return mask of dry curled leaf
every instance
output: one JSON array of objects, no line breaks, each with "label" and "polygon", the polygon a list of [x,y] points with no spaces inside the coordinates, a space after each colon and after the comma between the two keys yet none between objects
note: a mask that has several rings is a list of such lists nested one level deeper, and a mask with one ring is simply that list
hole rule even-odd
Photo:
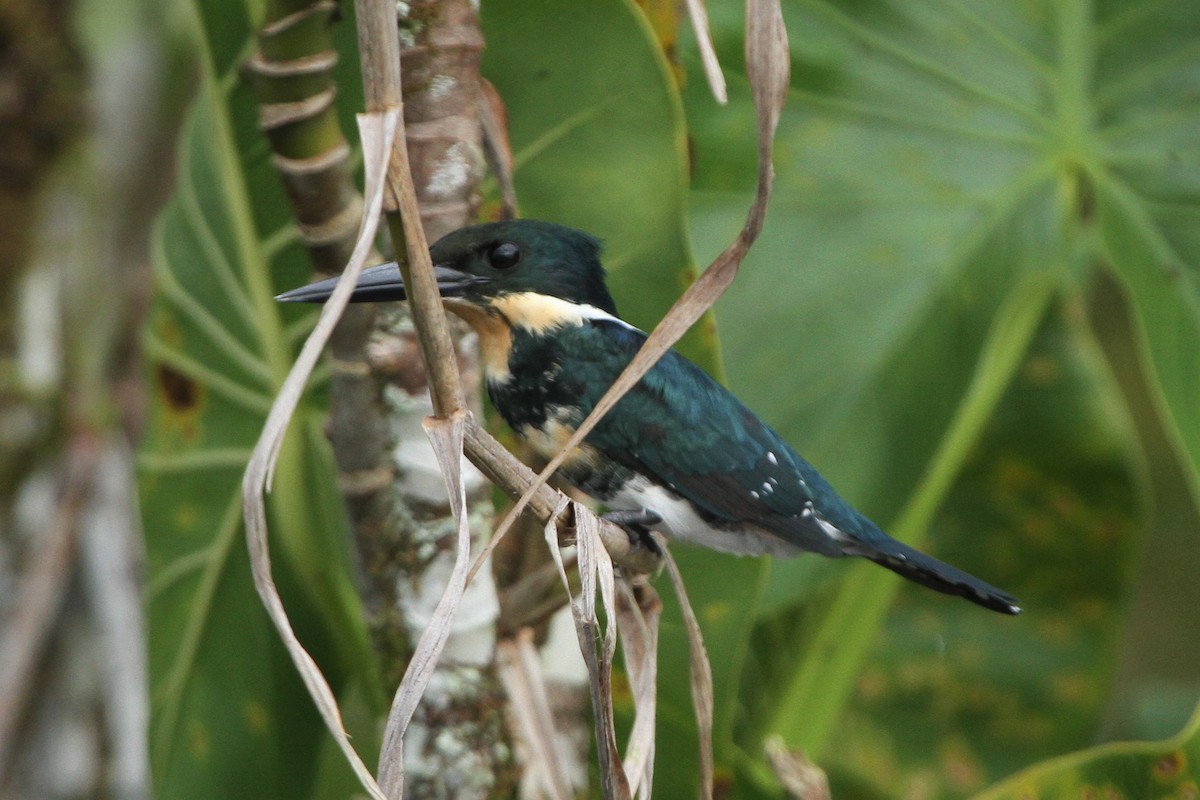
[{"label": "dry curled leaf", "polygon": [[[611,669],[616,646],[616,629],[615,584],[613,564],[599,537],[597,518],[576,508],[576,560],[580,581],[580,593],[573,597],[558,541],[556,528],[552,523],[545,526],[544,534],[568,597],[579,643],[588,670],[603,798],[620,800],[630,800],[630,790],[617,748],[612,703]],[[601,636],[595,600],[599,591],[608,623]]]},{"label": "dry curled leaf", "polygon": [[781,738],[777,736],[769,738],[764,744],[764,751],[773,772],[787,793],[795,800],[831,800],[831,794],[826,774],[808,759],[802,751],[789,751]]},{"label": "dry curled leaf", "polygon": [[617,622],[625,661],[626,671],[632,688],[635,716],[624,756],[625,772],[632,793],[645,800],[652,796],[655,746],[656,696],[658,635],[662,604],[655,590],[647,583],[634,587],[623,577],[618,581]]},{"label": "dry curled leaf", "polygon": [[358,119],[365,164],[365,191],[364,216],[350,261],[330,298],[322,309],[317,324],[305,343],[275,400],[243,476],[243,510],[254,585],[324,721],[362,785],[374,800],[387,800],[385,795],[349,741],[334,694],[317,665],[296,637],[273,581],[269,549],[264,492],[269,490],[275,463],[289,423],[313,369],[347,303],[372,247],[382,208],[383,190],[388,155],[396,136],[400,113],[393,111],[384,114],[359,115]]},{"label": "dry curled leaf", "polygon": [[513,174],[515,167],[508,131],[507,111],[502,98],[491,82],[484,79],[481,84],[480,118],[484,136],[485,149],[489,164],[500,188],[502,207],[502,219],[517,219],[520,215]]},{"label": "dry curled leaf", "polygon": [[423,425],[432,446],[446,486],[456,526],[456,555],[450,578],[428,624],[418,641],[394,698],[385,727],[379,770],[380,783],[389,797],[403,798],[404,762],[403,739],[417,706],[433,674],[451,632],[451,625],[466,588],[470,556],[471,539],[466,504],[466,491],[462,473],[463,431],[466,412],[459,410],[447,418],[426,418]]}]

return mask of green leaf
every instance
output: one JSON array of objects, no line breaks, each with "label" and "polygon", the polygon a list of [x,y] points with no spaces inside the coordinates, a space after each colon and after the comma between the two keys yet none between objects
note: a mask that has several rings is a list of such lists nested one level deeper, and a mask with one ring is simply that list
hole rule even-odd
[{"label": "green leaf", "polygon": [[[274,303],[273,295],[307,277],[307,260],[291,234],[289,208],[258,128],[254,97],[237,73],[251,34],[240,2],[208,2],[197,4],[201,89],[185,124],[180,146],[178,188],[158,220],[154,238],[155,295],[143,337],[149,363],[151,392],[146,435],[139,454],[141,498],[147,550],[151,691],[151,758],[157,794],[166,797],[309,797],[324,729],[253,588],[242,533],[240,476],[274,395],[292,361],[299,315]],[[358,599],[350,577],[347,534],[318,408],[309,401],[298,414],[280,460],[269,505],[277,581],[300,637],[321,663],[336,690],[357,682],[375,700],[380,694]],[[373,733],[358,740],[369,749]]]},{"label": "green leaf", "polygon": [[1128,289],[1140,328],[1140,342],[1160,407],[1190,480],[1194,502],[1200,505],[1200,333],[1200,139],[1200,79],[1195,66],[1200,56],[1200,5],[1187,1],[1100,4],[1094,24],[1084,28],[1079,37],[1094,47],[1092,66],[1094,88],[1085,105],[1094,130],[1080,159],[1088,188],[1095,192],[1096,215],[1105,258]]},{"label": "green leaf", "polygon": [[[1111,261],[1130,283],[1151,281],[1139,300],[1150,350],[1184,450],[1190,447],[1200,369],[1194,353],[1197,216],[1195,114],[1197,31],[1199,7],[1189,2],[1010,4],[965,0],[910,4],[871,0],[849,3],[797,0],[785,8],[793,49],[793,85],[779,133],[776,194],[764,233],[719,311],[731,382],[748,403],[777,426],[854,503],[898,538],[920,544],[940,505],[970,457],[1055,292],[1088,278],[1088,269]],[[804,636],[779,684],[748,674],[746,681],[770,699],[766,727],[820,759],[899,581],[871,565],[814,564],[803,559],[775,564],[764,597],[776,611],[805,601],[836,572],[833,593],[810,606]],[[684,95],[696,146],[691,230],[699,253],[712,254],[739,224],[753,176],[752,118],[743,77],[731,75],[731,108],[716,109],[697,79]],[[726,68],[736,64],[741,22],[734,4],[713,7],[713,23]],[[981,637],[1010,622],[976,614],[970,630]],[[940,619],[949,600],[928,592],[918,602]],[[998,583],[1005,565],[984,563],[975,570]],[[985,546],[968,530],[948,550]]]},{"label": "green leaf", "polygon": [[[506,102],[522,214],[575,226],[602,237],[612,290],[624,317],[645,330],[651,330],[696,273],[686,233],[687,152],[684,121],[678,92],[649,25],[633,3],[614,0],[582,4],[558,0],[486,3],[482,18],[488,43],[483,68]],[[686,548],[674,548],[702,626],[714,672],[717,755],[728,761],[740,663],[745,651],[765,563]],[[658,582],[665,604],[661,642],[656,783],[662,793],[669,787],[684,793],[697,782],[698,748],[689,689],[686,639],[679,610],[667,583]],[[681,342],[680,349],[709,371],[720,375],[719,353],[711,319],[704,320]],[[722,582],[711,582],[709,576],[720,573]]]},{"label": "green leaf", "polygon": [[1200,708],[1198,708],[1185,730],[1176,737],[1163,742],[1117,743],[1103,745],[1043,762],[976,796],[976,800],[1063,800],[1092,797],[1116,800],[1179,800],[1200,796]]},{"label": "green leaf", "polygon": [[[931,530],[931,547],[941,556],[971,572],[993,571],[995,579],[1018,594],[1028,610],[1020,620],[980,620],[980,611],[964,603],[946,603],[932,614],[921,587],[905,586],[875,636],[851,699],[840,715],[831,738],[839,743],[823,760],[837,796],[901,796],[920,787],[934,796],[953,797],[975,791],[1050,753],[1067,752],[1094,742],[1097,722],[1110,707],[1118,641],[1133,581],[1141,515],[1130,470],[1130,429],[1108,388],[1098,350],[1089,344],[1076,303],[1065,313],[1050,313]],[[850,791],[850,786],[871,786],[877,794]]]}]

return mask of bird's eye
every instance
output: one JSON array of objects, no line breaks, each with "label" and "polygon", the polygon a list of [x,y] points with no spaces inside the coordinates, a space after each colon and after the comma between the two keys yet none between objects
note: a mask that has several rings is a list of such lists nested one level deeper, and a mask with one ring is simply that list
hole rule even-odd
[{"label": "bird's eye", "polygon": [[493,246],[487,253],[487,258],[490,265],[496,269],[505,270],[513,267],[519,262],[521,255],[520,248],[514,242],[502,242]]}]

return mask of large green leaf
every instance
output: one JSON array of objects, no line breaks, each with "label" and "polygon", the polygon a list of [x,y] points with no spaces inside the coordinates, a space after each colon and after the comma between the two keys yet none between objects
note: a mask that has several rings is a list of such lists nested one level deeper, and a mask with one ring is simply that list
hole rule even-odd
[{"label": "large green leaf", "polygon": [[[919,544],[1015,373],[1043,312],[1059,287],[1072,287],[1095,265],[1111,262],[1133,287],[1164,396],[1187,449],[1198,374],[1194,345],[1197,187],[1195,121],[1200,7],[1190,2],[1012,4],[959,0],[912,4],[875,0],[847,3],[797,0],[784,5],[793,47],[793,86],[779,135],[776,196],[761,240],[719,310],[731,381],[753,407],[772,420],[853,502],[899,537]],[[766,595],[772,609],[789,607],[839,571],[833,594],[812,605],[792,667],[778,684],[747,676],[770,700],[766,728],[820,756],[841,713],[898,582],[870,565],[828,565],[800,560],[774,566]],[[731,79],[732,110],[716,109],[698,84],[684,95],[696,141],[692,236],[702,256],[714,252],[738,224],[753,177],[752,121],[743,79]],[[725,65],[737,65],[741,10],[731,3],[711,9]],[[985,638],[1036,620],[1037,610],[1014,622],[976,613],[957,636]],[[1015,538],[983,543],[971,528],[940,544],[948,551],[1020,552]],[[976,572],[998,582],[1013,571],[1010,557],[977,565]],[[950,601],[927,592],[912,599],[940,618]],[[1071,595],[1065,588],[1044,598],[1045,608]]]},{"label": "large green leaf", "polygon": [[[723,331],[733,384],[818,466],[844,495],[900,538],[917,541],[1008,383],[1072,254],[1064,221],[1068,212],[1052,165],[1030,150],[1024,132],[1006,128],[996,109],[974,100],[967,76],[927,67],[928,49],[907,41],[884,47],[885,35],[840,8],[814,3],[787,7],[794,54],[793,87],[779,136],[777,192],[764,233],[719,312],[730,321]],[[816,566],[801,559],[774,565],[769,592],[775,603],[802,597],[816,570],[843,569],[847,574],[812,624],[807,649],[794,655],[795,667],[776,693],[768,729],[817,755],[848,694],[856,669],[898,583],[875,566]],[[735,222],[748,185],[744,174],[748,117],[735,111],[747,103],[744,82],[731,80],[734,113],[715,112],[699,92],[688,96],[697,154],[692,231],[702,251],[709,251]],[[877,26],[916,35],[891,17],[905,12],[865,3],[854,8]],[[982,614],[979,625],[1004,623]]]},{"label": "large green leaf", "polygon": [[[634,4],[618,0],[581,4],[560,0],[515,0],[484,5],[483,22],[488,44],[483,68],[507,104],[519,199],[524,216],[555,220],[590,231],[603,239],[611,287],[624,317],[647,330],[654,326],[695,273],[685,228],[687,161],[684,121],[677,89],[648,24]],[[683,548],[675,550],[703,628],[714,672],[718,752],[729,749],[737,681],[765,563]],[[666,603],[661,644],[657,776],[658,792],[681,791],[696,782],[698,750],[689,689],[686,639],[676,604],[666,584],[659,587]],[[710,320],[703,322],[684,339],[680,349],[711,371],[719,371],[719,356]]]},{"label": "large green leaf", "polygon": [[[289,208],[258,127],[254,97],[237,72],[251,38],[243,5],[227,1],[197,3],[195,18],[199,39],[200,91],[185,124],[180,146],[178,188],[159,219],[154,238],[155,295],[144,335],[152,388],[147,431],[140,453],[142,502],[149,578],[150,668],[152,687],[151,756],[157,793],[164,797],[301,797],[309,794],[324,729],[251,584],[241,522],[240,474],[295,349],[298,317],[285,318],[272,296],[307,277],[307,260],[290,233]],[[348,541],[318,411],[309,403],[300,410],[280,461],[268,512],[276,546],[276,577],[300,634],[339,688],[357,681],[370,697],[379,697],[362,616],[348,569]]]}]

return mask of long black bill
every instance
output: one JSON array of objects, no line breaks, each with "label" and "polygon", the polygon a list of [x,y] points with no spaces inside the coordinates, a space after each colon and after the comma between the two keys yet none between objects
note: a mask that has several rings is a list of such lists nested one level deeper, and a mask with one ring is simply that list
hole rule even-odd
[{"label": "long black bill", "polygon": [[[394,261],[362,270],[349,302],[374,302],[406,300],[407,296],[398,266]],[[487,283],[489,279],[442,266],[434,266],[434,274],[442,297],[462,296],[472,287]],[[294,289],[278,295],[275,299],[282,302],[324,303],[331,295],[339,279],[331,278]]]}]

